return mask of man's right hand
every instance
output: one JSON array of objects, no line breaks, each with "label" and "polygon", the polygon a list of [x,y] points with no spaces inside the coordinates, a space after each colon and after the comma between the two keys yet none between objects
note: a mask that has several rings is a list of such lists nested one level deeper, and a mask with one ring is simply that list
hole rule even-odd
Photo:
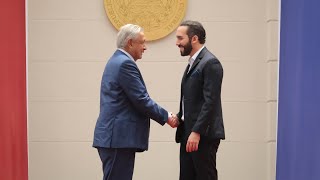
[{"label": "man's right hand", "polygon": [[168,114],[170,114],[168,119],[167,124],[168,124],[173,128],[174,128],[178,127],[179,123],[179,119],[178,118],[175,114],[171,113]]}]

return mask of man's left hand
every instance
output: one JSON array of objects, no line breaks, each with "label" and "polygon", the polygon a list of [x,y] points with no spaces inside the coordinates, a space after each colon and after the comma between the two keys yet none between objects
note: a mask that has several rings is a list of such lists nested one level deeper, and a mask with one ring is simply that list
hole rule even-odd
[{"label": "man's left hand", "polygon": [[200,139],[200,134],[195,132],[191,132],[191,134],[189,136],[186,147],[186,151],[189,152],[197,151],[198,149],[198,147]]}]

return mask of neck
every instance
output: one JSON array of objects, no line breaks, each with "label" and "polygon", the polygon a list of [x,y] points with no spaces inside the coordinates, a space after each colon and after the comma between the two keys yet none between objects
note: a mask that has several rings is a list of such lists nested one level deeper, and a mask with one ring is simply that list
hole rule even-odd
[{"label": "neck", "polygon": [[191,57],[200,49],[202,48],[203,44],[194,44],[193,47],[192,52],[191,50],[190,57]]},{"label": "neck", "polygon": [[138,60],[134,58],[133,53],[131,50],[131,48],[127,47],[123,47],[125,48],[121,48],[128,53],[129,55],[130,53],[130,56],[134,59],[132,60],[136,61]]}]

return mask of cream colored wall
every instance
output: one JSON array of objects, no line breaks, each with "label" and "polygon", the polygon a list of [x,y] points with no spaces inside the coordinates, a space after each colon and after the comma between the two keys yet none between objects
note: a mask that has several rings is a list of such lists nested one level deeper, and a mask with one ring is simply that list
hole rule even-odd
[{"label": "cream colored wall", "polygon": [[267,95],[267,134],[266,138],[267,146],[267,165],[268,163],[267,172],[267,180],[275,180],[276,158],[276,145],[277,123],[277,115],[278,83],[278,65],[279,61],[278,56],[279,50],[278,52],[279,44],[279,19],[280,0],[266,0],[267,4],[266,18],[267,26],[267,72],[268,76],[267,81],[268,90]]},{"label": "cream colored wall", "polygon": [[[102,0],[28,0],[28,36],[29,70],[29,180],[86,180],[101,179],[102,174],[100,161],[96,150],[91,147],[94,127],[99,110],[99,96],[101,75],[107,58],[115,51],[116,31],[106,17]],[[188,9],[185,19],[200,20],[207,31],[207,47],[221,60],[225,72],[222,92],[224,119],[226,131],[226,140],[222,142],[219,150],[217,163],[220,180],[273,180],[275,172],[275,154],[276,124],[278,45],[278,0],[205,0],[199,1],[189,0]],[[151,97],[170,111],[177,111],[180,92],[180,81],[188,58],[181,57],[175,43],[175,35],[172,33],[164,38],[147,44],[148,49],[138,63]],[[134,180],[178,180],[178,144],[174,143],[174,131],[166,125],[163,127],[152,121],[149,151],[137,154],[134,176]]]}]

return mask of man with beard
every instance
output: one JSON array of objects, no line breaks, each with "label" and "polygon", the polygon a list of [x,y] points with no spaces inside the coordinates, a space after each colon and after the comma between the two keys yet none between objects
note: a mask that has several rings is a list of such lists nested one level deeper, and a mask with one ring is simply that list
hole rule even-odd
[{"label": "man with beard", "polygon": [[193,21],[185,21],[177,28],[176,35],[176,45],[180,48],[181,56],[190,56],[189,63],[184,73],[181,84],[181,90],[180,109],[177,115],[180,122],[176,134],[176,142],[180,144],[180,180],[218,180],[216,165],[216,155],[221,139],[225,138],[224,128],[222,115],[221,98],[221,89],[223,74],[223,68],[219,61],[204,45],[206,38],[206,33],[204,28],[199,22]]}]

